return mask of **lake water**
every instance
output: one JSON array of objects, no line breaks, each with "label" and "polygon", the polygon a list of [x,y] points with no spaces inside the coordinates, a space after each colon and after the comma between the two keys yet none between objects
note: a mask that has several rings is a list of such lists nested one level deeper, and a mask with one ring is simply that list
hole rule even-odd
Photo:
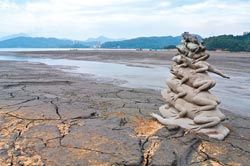
[{"label": "lake water", "polygon": [[0,48],[0,52],[17,52],[26,51],[24,52],[29,51],[60,51],[75,50],[137,50],[135,49],[113,49],[97,48]]},{"label": "lake water", "polygon": [[[75,67],[71,69],[62,69],[62,70],[73,73],[80,73],[93,75],[92,77],[96,79],[100,79],[105,81],[112,80],[121,80],[120,85],[126,87],[142,88],[146,88],[160,90],[165,87],[165,80],[171,77],[168,66],[147,65],[147,67],[130,66],[123,64],[110,63],[90,61],[75,60],[61,59],[39,58],[35,58],[18,56],[0,56],[0,60],[5,61],[25,61],[33,63],[43,63],[48,65],[59,66],[64,66]],[[222,102],[221,107],[228,109],[234,112],[250,116],[250,73],[246,73],[230,72],[229,74],[231,78],[230,80],[219,77],[213,74],[210,75],[218,82],[212,92],[220,98]]]}]

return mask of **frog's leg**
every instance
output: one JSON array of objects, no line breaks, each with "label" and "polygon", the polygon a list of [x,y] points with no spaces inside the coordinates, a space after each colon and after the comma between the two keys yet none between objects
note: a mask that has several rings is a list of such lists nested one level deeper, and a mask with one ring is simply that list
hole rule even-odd
[{"label": "frog's leg", "polygon": [[194,64],[197,69],[194,71],[197,73],[202,73],[208,71],[209,67],[203,63],[198,62]]},{"label": "frog's leg", "polygon": [[230,77],[229,77],[224,74],[219,70],[211,66],[210,66],[208,70],[209,71],[218,75],[224,78],[230,79]]},{"label": "frog's leg", "polygon": [[218,104],[217,103],[217,102],[207,98],[201,97],[199,96],[201,95],[197,95],[193,97],[193,102],[198,105],[200,106],[204,106],[205,108],[203,109],[207,110],[210,110],[215,109]]},{"label": "frog's leg", "polygon": [[214,127],[214,126],[218,125],[221,121],[222,120],[218,117],[208,117],[200,115],[199,115],[194,118],[194,122],[199,125],[200,123],[201,125],[200,124],[199,129],[206,128]]},{"label": "frog's leg", "polygon": [[200,80],[202,81],[198,80],[200,81],[194,81],[193,86],[194,88],[198,88],[197,91],[197,93],[201,91],[208,90],[213,87],[215,86],[216,82],[212,80]]}]

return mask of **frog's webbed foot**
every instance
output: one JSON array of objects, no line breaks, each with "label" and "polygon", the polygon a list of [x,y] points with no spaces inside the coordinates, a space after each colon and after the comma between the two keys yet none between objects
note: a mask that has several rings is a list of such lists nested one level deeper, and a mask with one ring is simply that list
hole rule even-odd
[{"label": "frog's webbed foot", "polygon": [[159,116],[158,114],[153,113],[149,114],[154,118],[158,120]]},{"label": "frog's webbed foot", "polygon": [[[184,135],[189,134],[187,133],[192,133],[194,131],[198,128],[198,126],[195,126],[191,127],[191,128],[186,130]],[[191,125],[197,125],[195,124],[188,124]]]},{"label": "frog's webbed foot", "polygon": [[192,130],[197,132],[203,128],[202,126],[198,126],[194,128],[194,129]]},{"label": "frog's webbed foot", "polygon": [[177,96],[175,95],[176,96],[171,96],[171,100],[174,101],[178,100],[177,99]]},{"label": "frog's webbed foot", "polygon": [[198,62],[197,60],[192,60],[192,64],[194,64]]},{"label": "frog's webbed foot", "polygon": [[196,132],[202,129],[204,127],[200,126],[197,126],[197,124],[190,123],[189,125],[193,126],[189,129],[186,131],[189,132],[196,131]]}]

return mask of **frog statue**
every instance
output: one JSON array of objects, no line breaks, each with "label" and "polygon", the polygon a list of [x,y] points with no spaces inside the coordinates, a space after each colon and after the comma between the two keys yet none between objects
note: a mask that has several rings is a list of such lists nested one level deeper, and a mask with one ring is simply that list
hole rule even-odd
[{"label": "frog statue", "polygon": [[224,78],[230,79],[229,77],[205,61],[209,58],[210,55],[206,53],[206,48],[198,38],[198,37],[187,32],[182,33],[182,44],[177,46],[178,53],[173,57],[173,61],[170,72],[173,74],[173,77],[167,81],[167,88],[162,91],[162,95],[166,102],[167,103],[159,108],[161,115],[154,113],[150,115],[161,123],[165,125],[176,125],[189,131],[204,134],[211,138],[222,140],[228,135],[230,131],[227,127],[223,126],[222,122],[227,118],[225,116],[218,107],[220,103],[219,99],[208,91],[215,86],[216,82],[209,76],[209,72],[217,74]]}]

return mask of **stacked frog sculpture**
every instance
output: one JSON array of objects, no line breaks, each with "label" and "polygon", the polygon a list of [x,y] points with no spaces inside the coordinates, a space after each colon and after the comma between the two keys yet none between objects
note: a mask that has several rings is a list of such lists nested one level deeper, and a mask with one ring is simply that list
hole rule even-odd
[{"label": "stacked frog sculpture", "polygon": [[167,104],[160,107],[160,113],[163,115],[154,114],[150,114],[161,123],[167,125],[176,125],[189,131],[193,131],[198,133],[202,133],[212,138],[222,140],[229,134],[229,129],[222,125],[221,122],[225,120],[225,115],[219,110],[218,106],[220,103],[219,99],[208,91],[215,86],[216,82],[207,74],[210,72],[214,73],[224,78],[230,79],[220,71],[205,61],[211,56],[206,51],[206,49],[202,42],[195,36],[188,33],[187,31],[182,34],[182,44],[177,46],[178,53],[173,58],[173,63],[170,70],[174,77],[167,81],[167,89],[162,90],[162,95]]}]

